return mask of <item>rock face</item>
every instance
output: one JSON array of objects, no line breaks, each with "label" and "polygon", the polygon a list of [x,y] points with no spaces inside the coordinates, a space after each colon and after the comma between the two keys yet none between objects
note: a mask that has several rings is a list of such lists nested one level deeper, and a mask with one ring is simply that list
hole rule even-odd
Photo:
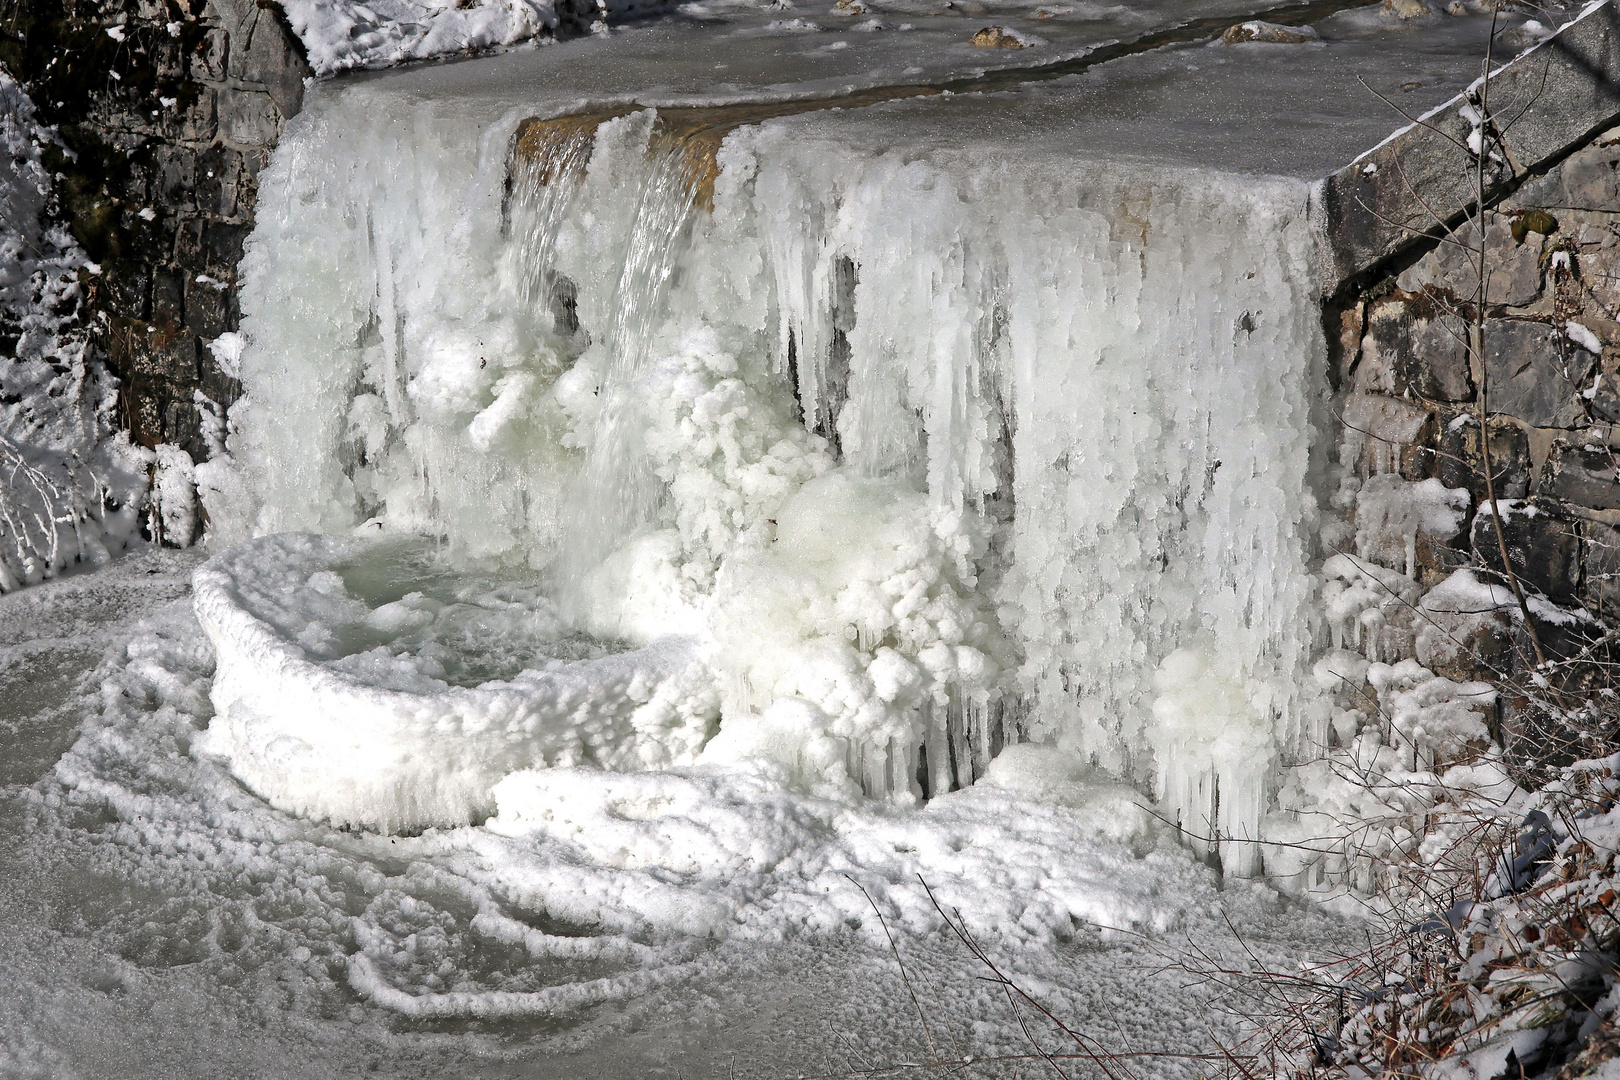
[{"label": "rock face", "polygon": [[[301,44],[275,0],[45,0],[14,5],[0,25],[0,62],[25,86],[45,122],[56,125],[70,155],[51,149],[63,209],[75,236],[100,268],[88,300],[96,344],[121,382],[119,416],[137,444],[179,446],[198,461],[210,456],[208,421],[235,400],[241,387],[215,363],[208,344],[237,329],[237,267],[253,223],[258,178],[289,119],[301,109],[305,81],[312,73]],[[556,34],[588,34],[593,21],[646,13],[634,0],[582,4],[558,3]]]},{"label": "rock face", "polygon": [[0,45],[0,57],[22,80],[77,159],[52,163],[63,175],[64,208],[75,236],[101,268],[91,301],[97,341],[121,382],[119,412],[137,443],[179,445],[198,460],[209,456],[199,408],[216,411],[232,403],[240,388],[213,363],[206,344],[237,327],[236,270],[252,220],[258,177],[287,119],[300,110],[308,67],[278,8],[251,0],[170,0],[166,3],[102,0],[96,3],[27,5]]},{"label": "rock face", "polygon": [[[1337,279],[1342,282],[1375,272],[1388,258],[1432,244],[1441,230],[1460,227],[1480,179],[1469,144],[1476,139],[1477,109],[1461,98],[1329,177],[1322,195]],[[1517,62],[1507,65],[1491,77],[1489,100],[1513,116],[1492,139],[1483,176],[1487,202],[1498,202],[1526,181],[1549,172],[1591,133],[1620,121],[1620,15],[1611,4],[1594,9]],[[1562,168],[1555,183],[1564,194],[1573,184],[1580,202],[1550,193],[1527,195],[1532,203],[1557,214],[1557,206],[1580,206],[1596,210],[1613,207],[1614,171],[1594,143],[1591,163]],[[1389,10],[1404,17],[1423,17],[1429,10],[1420,0],[1391,0]]]},{"label": "rock face", "polygon": [[[1527,587],[1558,603],[1612,611],[1620,595],[1620,422],[1620,314],[1610,288],[1620,272],[1620,126],[1582,143],[1488,207],[1483,226],[1466,221],[1406,255],[1358,298],[1330,313],[1330,324],[1341,327],[1341,463],[1360,478],[1396,473],[1409,482],[1433,476],[1446,489],[1466,489],[1470,500],[1465,537],[1453,542],[1457,559],[1486,573],[1501,571],[1501,555],[1485,482],[1486,451],[1503,521],[1509,564]],[[1482,415],[1488,414],[1488,440],[1482,441]]]},{"label": "rock face", "polygon": [[[1500,679],[1534,662],[1529,630],[1549,658],[1574,656],[1620,612],[1620,86],[1620,18],[1603,6],[1491,79],[1491,101],[1515,115],[1504,135],[1482,122],[1479,100],[1458,100],[1328,179],[1323,202],[1340,285],[1323,322],[1335,330],[1341,488],[1332,505],[1361,519],[1390,492],[1418,493],[1421,481],[1467,496],[1460,535],[1408,530],[1406,551],[1357,541],[1357,555],[1412,580],[1414,643],[1402,655],[1452,679]],[[1503,582],[1509,568],[1530,598],[1527,617]],[[1483,213],[1469,204],[1479,182],[1487,190]],[[1510,738],[1509,757],[1532,752]]]},{"label": "rock face", "polygon": [[[1543,504],[1502,499],[1498,501],[1509,565],[1526,585],[1559,602],[1574,599],[1580,579],[1580,536],[1573,522],[1559,517],[1556,509]],[[1496,517],[1489,513],[1488,506],[1475,516],[1471,538],[1473,550],[1480,564],[1492,570],[1500,571],[1502,564]]]},{"label": "rock face", "polygon": [[1580,393],[1588,385],[1595,358],[1591,353],[1571,345],[1559,327],[1540,321],[1492,319],[1485,321],[1483,349],[1490,411],[1515,417],[1531,427],[1567,429],[1586,425],[1590,412]]}]

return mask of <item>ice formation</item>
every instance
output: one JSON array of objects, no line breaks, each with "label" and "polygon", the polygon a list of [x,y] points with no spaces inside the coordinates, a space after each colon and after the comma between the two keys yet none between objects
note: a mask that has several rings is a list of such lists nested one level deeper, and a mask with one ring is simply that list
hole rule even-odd
[{"label": "ice formation", "polygon": [[[216,543],[291,530],[344,535],[357,527],[442,538],[449,561],[539,576],[573,628],[651,648],[670,635],[696,639],[723,710],[715,752],[767,763],[804,790],[910,801],[972,784],[1008,744],[1045,741],[1164,795],[1166,813],[1194,830],[1253,838],[1277,751],[1299,737],[1298,681],[1310,644],[1311,424],[1320,341],[1308,185],[1290,182],[885,145],[848,138],[836,113],[718,130],[677,110],[634,109],[522,127],[524,100],[427,102],[364,83],[315,91],[263,177],[259,224],[245,263],[243,399],[231,412],[230,454],[197,469]],[[328,813],[314,758],[307,794],[282,791],[287,806]],[[1251,844],[1226,845],[1232,870],[1258,869]],[[246,650],[242,661],[220,684],[247,687]]]},{"label": "ice formation", "polygon": [[1371,476],[1361,486],[1357,496],[1355,516],[1355,546],[1358,557],[1385,565],[1402,567],[1409,578],[1417,574],[1419,539],[1444,545],[1460,532],[1471,499],[1466,488],[1448,488],[1436,478],[1408,482],[1395,472]]},{"label": "ice formation", "polygon": [[[347,824],[390,830],[479,821],[493,811],[495,784],[510,774],[533,766],[647,768],[690,762],[711,734],[715,702],[689,645],[672,638],[627,654],[568,637],[548,599],[511,582],[498,587],[426,574],[409,546],[295,535],[272,537],[236,548],[199,569],[194,582],[196,611],[215,648],[218,666],[211,691],[217,714],[197,749],[227,759],[238,776],[273,804]],[[392,569],[385,592],[376,594],[379,565]],[[423,586],[395,597],[401,576]]]},{"label": "ice formation", "polygon": [[[663,984],[724,974],[727,959],[715,947],[851,933],[882,943],[874,902],[893,931],[923,934],[943,926],[919,878],[928,880],[991,942],[1051,947],[1081,925],[1153,934],[1210,921],[1219,902],[1215,875],[1167,843],[1127,789],[1054,747],[1020,746],[972,789],[944,795],[918,811],[865,800],[823,799],[787,790],[774,773],[751,773],[719,759],[654,771],[606,771],[589,763],[513,769],[492,788],[492,817],[480,827],[436,828],[415,835],[339,829],[267,808],[219,764],[219,732],[232,724],[212,703],[233,680],[231,647],[174,604],[126,637],[102,672],[101,701],[73,748],[55,765],[39,805],[56,842],[93,843],[73,831],[94,805],[117,820],[109,853],[148,881],[180,872],[191,890],[136,935],[192,961],[249,971],[293,961],[287,977],[352,1002],[350,991],[390,1011],[424,1019],[551,1016],[647,994]],[[235,589],[282,630],[304,625],[315,598],[275,587],[347,546],[340,541],[272,539],[223,561],[243,572],[231,580],[217,562],[203,583]],[[534,609],[490,608],[474,602],[479,640],[532,641],[514,628],[534,621]],[[336,581],[321,577],[330,594],[319,629],[342,632]],[[372,608],[396,628],[425,606],[418,600]],[[391,664],[398,682],[419,683],[424,662]],[[415,741],[409,748],[422,756],[468,752]],[[490,619],[513,618],[507,635],[489,634]],[[338,736],[316,734],[325,750],[341,753]],[[342,799],[340,765],[324,777]],[[337,728],[329,711],[310,722]],[[291,674],[279,684],[299,693]]]},{"label": "ice formation", "polygon": [[[303,45],[311,67],[318,76],[356,68],[374,68],[404,62],[516,44],[553,32],[560,22],[556,0],[383,0],[288,0],[282,5],[289,24]],[[579,7],[578,15],[590,14],[592,22],[654,12],[666,6],[663,0],[594,0]]]}]

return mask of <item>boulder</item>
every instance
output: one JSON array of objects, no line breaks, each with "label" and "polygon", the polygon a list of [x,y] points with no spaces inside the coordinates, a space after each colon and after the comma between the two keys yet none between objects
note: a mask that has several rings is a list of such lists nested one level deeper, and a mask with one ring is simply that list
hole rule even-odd
[{"label": "boulder", "polygon": [[1599,136],[1591,145],[1577,151],[1544,174],[1530,179],[1514,195],[1514,202],[1531,207],[1587,211],[1612,212],[1620,203],[1620,147],[1620,128]]},{"label": "boulder", "polygon": [[1320,37],[1314,29],[1308,26],[1289,26],[1258,20],[1250,20],[1230,27],[1221,35],[1221,42],[1228,45],[1250,42],[1281,44],[1300,44],[1320,41]]},{"label": "boulder", "polygon": [[1606,348],[1601,358],[1598,378],[1595,387],[1591,388],[1590,406],[1594,416],[1612,423],[1620,422],[1620,348]]},{"label": "boulder", "polygon": [[[1345,280],[1418,243],[1439,219],[1450,220],[1476,201],[1479,176],[1466,142],[1474,127],[1462,113],[1467,103],[1460,97],[1335,173],[1324,186],[1322,200],[1336,280]],[[1620,20],[1608,5],[1591,6],[1537,50],[1491,73],[1491,101],[1518,103],[1503,136],[1506,146],[1503,163],[1492,162],[1484,178],[1488,199],[1528,172],[1549,170],[1570,146],[1620,119]],[[1417,16],[1421,5],[1400,0],[1401,7]]]},{"label": "boulder", "polygon": [[1461,682],[1490,679],[1515,668],[1514,601],[1508,588],[1483,582],[1467,570],[1452,574],[1420,599],[1413,622],[1417,629],[1414,647],[1418,662],[1438,675]]},{"label": "boulder", "polygon": [[1422,0],[1382,0],[1381,10],[1384,14],[1403,21],[1427,18],[1434,16],[1438,12]]},{"label": "boulder", "polygon": [[[1519,308],[1533,303],[1542,289],[1540,261],[1544,244],[1543,234],[1518,228],[1522,221],[1493,213],[1485,229],[1486,303]],[[1476,221],[1469,221],[1449,233],[1442,241],[1398,277],[1399,286],[1410,293],[1432,286],[1446,291],[1465,303],[1472,303],[1479,293],[1479,229]]]},{"label": "boulder", "polygon": [[988,26],[976,32],[970,40],[971,45],[983,48],[1008,48],[1017,49],[1026,47],[1030,43],[1016,32],[1000,26]]}]

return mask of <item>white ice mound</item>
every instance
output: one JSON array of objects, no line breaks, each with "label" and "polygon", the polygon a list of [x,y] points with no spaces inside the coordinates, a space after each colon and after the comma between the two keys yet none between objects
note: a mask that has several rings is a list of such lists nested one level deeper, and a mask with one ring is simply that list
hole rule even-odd
[{"label": "white ice mound", "polygon": [[217,650],[217,670],[211,693],[216,713],[198,751],[224,758],[239,779],[280,809],[337,823],[392,831],[477,822],[494,810],[493,787],[503,778],[522,769],[551,766],[645,769],[691,762],[713,731],[719,711],[710,676],[687,640],[667,638],[630,652],[567,634],[550,601],[533,588],[435,572],[429,551],[419,545],[283,533],[242,544],[211,559],[194,574],[195,612]]}]

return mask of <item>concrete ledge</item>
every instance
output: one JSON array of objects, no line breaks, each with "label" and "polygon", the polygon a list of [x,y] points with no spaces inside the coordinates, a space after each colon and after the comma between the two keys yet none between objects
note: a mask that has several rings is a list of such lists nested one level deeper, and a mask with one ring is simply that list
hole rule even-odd
[{"label": "concrete ledge", "polygon": [[[1474,126],[1462,115],[1469,102],[1462,94],[1329,177],[1322,192],[1332,263],[1333,291],[1413,247],[1429,242],[1460,222],[1477,199],[1474,157],[1463,148]],[[1620,120],[1620,13],[1610,0],[1562,28],[1557,35],[1494,72],[1489,81],[1489,105],[1506,154],[1487,169],[1485,198],[1488,206]]]}]

